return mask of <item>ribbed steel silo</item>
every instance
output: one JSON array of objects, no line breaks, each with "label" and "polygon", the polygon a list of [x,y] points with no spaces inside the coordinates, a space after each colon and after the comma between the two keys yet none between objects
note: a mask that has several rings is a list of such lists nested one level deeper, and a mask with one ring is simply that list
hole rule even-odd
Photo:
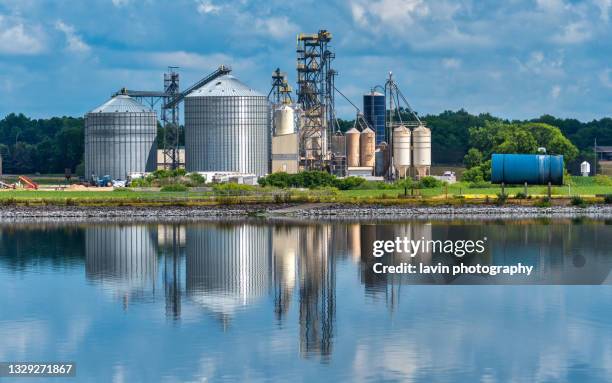
[{"label": "ribbed steel silo", "polygon": [[85,150],[84,157],[86,178],[94,175],[98,177],[109,175],[114,179],[125,179],[129,173],[151,171],[155,170],[156,164],[156,149],[157,119],[154,111],[126,95],[117,95],[102,105],[92,110],[85,115]]},{"label": "ribbed steel silo", "polygon": [[231,75],[225,75],[190,93],[185,99],[185,151],[186,167],[188,171],[225,171],[263,175],[269,173],[271,140],[271,119],[270,106],[266,96],[250,88]]}]

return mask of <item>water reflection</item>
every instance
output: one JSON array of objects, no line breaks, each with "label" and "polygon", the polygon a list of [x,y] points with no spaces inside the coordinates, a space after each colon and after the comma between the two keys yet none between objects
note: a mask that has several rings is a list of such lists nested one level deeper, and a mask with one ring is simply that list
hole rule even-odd
[{"label": "water reflection", "polygon": [[271,232],[269,226],[245,224],[225,225],[206,224],[189,226],[186,230],[186,290],[188,297],[202,307],[216,315],[224,325],[228,324],[231,318],[239,308],[255,301],[266,294],[270,286],[271,266]]},{"label": "water reflection", "polygon": [[331,355],[332,341],[334,334],[335,308],[335,254],[330,241],[333,230],[330,225],[305,225],[293,228],[297,233],[298,245],[299,312],[300,334],[300,351],[303,356],[309,356],[313,354],[320,354],[325,360]]},{"label": "water reflection", "polygon": [[[438,221],[320,223],[297,221],[241,221],[229,223],[42,226],[0,227],[0,262],[8,270],[23,272],[37,265],[49,264],[56,268],[83,266],[88,281],[108,292],[127,310],[132,303],[164,300],[166,317],[176,321],[182,320],[184,309],[196,310],[215,319],[220,329],[232,331],[236,318],[253,306],[269,304],[268,314],[280,328],[296,326],[301,358],[317,356],[323,361],[330,361],[337,336],[337,278],[342,267],[356,273],[351,275],[361,286],[357,293],[370,299],[383,302],[390,311],[398,310],[410,290],[410,284],[502,284],[506,283],[545,284],[589,284],[610,283],[612,226],[603,221],[492,221],[485,225],[476,222]],[[390,265],[405,262],[454,265],[459,262],[502,265],[520,262],[536,267],[532,277],[377,274],[372,270],[375,261]],[[379,259],[372,256],[373,241],[393,239],[397,237],[426,240],[445,239],[458,240],[487,238],[486,251],[481,255],[462,259],[426,251],[409,260],[401,254],[391,253]]]},{"label": "water reflection", "polygon": [[159,249],[163,260],[163,281],[165,301],[165,308],[166,316],[175,320],[180,319],[181,314],[183,286],[182,279],[182,271],[181,256],[184,252],[186,241],[186,233],[185,226],[179,225],[157,225],[157,233]]},{"label": "water reflection", "polygon": [[110,290],[121,299],[125,308],[127,308],[131,299],[142,299],[147,292],[155,294],[158,262],[156,248],[157,242],[155,234],[149,227],[142,225],[99,225],[85,228],[85,253],[86,257],[85,268],[86,277],[91,281],[101,284],[105,289]]}]

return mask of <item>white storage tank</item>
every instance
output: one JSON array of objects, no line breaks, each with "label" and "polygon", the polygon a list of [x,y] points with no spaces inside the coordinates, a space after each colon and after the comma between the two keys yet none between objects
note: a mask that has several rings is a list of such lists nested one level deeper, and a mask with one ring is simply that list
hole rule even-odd
[{"label": "white storage tank", "polygon": [[283,105],[274,110],[274,132],[276,136],[291,134],[293,134],[295,130],[294,113],[294,109],[289,105]]},{"label": "white storage tank", "polygon": [[375,163],[375,134],[373,130],[368,127],[361,132],[360,139],[360,167],[374,167]]},{"label": "white storage tank", "polygon": [[360,133],[356,128],[352,128],[346,132],[346,146],[347,156],[347,167],[360,167]]},{"label": "white storage tank", "polygon": [[585,161],[581,163],[580,167],[580,171],[582,175],[582,176],[587,177],[590,175],[591,167],[590,168],[590,163],[586,161]]},{"label": "white storage tank", "polygon": [[393,131],[393,162],[398,178],[405,178],[411,165],[411,132],[407,127],[403,126],[396,127]]},{"label": "white storage tank", "polygon": [[421,178],[430,175],[431,159],[431,131],[423,125],[420,125],[412,131],[413,146],[413,165],[416,171],[417,178]]}]

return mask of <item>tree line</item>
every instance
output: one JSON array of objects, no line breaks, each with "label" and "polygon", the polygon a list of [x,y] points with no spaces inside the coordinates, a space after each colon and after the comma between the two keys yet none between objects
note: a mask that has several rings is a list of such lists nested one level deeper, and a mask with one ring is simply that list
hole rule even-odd
[{"label": "tree line", "polygon": [[[485,161],[490,150],[521,150],[528,153],[534,150],[534,143],[554,152],[561,142],[558,135],[544,126],[554,127],[577,151],[570,150],[569,168],[573,170],[581,160],[593,160],[593,143],[596,137],[598,145],[612,145],[612,118],[604,118],[587,122],[582,122],[575,119],[561,119],[547,114],[536,119],[522,121],[502,119],[488,114],[473,115],[463,110],[420,116],[432,130],[432,157],[435,164],[460,164],[464,162],[470,148],[477,148]],[[83,131],[84,123],[83,118],[66,117],[55,117],[47,119],[31,119],[22,114],[9,114],[0,121],[0,152],[3,162],[3,172],[12,174],[53,173],[63,173],[66,168],[77,174],[83,165],[84,137]],[[354,125],[352,120],[338,120],[341,130],[346,131]],[[161,148],[163,137],[163,129],[158,126],[158,144]],[[541,131],[538,137],[534,136],[536,130],[552,133],[550,137],[543,136]],[[410,120],[410,116],[405,110],[401,110],[402,119]],[[485,135],[496,133],[495,141]],[[184,144],[184,134],[180,133],[180,143]],[[567,146],[567,142],[563,141],[563,145]]]}]

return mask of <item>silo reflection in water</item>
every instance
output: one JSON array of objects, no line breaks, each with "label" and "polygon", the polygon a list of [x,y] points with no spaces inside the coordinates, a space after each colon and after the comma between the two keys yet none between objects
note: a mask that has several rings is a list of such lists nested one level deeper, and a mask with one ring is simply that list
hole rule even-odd
[{"label": "silo reflection in water", "polygon": [[277,319],[281,320],[289,309],[296,282],[296,268],[299,240],[299,232],[294,228],[286,226],[278,226],[274,228],[272,241],[274,265],[274,300],[275,312]]},{"label": "silo reflection in water", "polygon": [[300,245],[299,267],[300,291],[300,348],[302,355],[307,357],[314,354],[322,355],[327,361],[331,355],[332,341],[334,334],[335,310],[335,255],[330,249],[331,226],[318,224],[299,227]]},{"label": "silo reflection in water", "polygon": [[138,293],[142,293],[146,290],[154,291],[157,272],[157,260],[155,242],[155,232],[147,226],[143,225],[124,226],[107,225],[103,226],[93,226],[85,228],[86,258],[86,277],[107,287],[118,295],[122,296],[126,304],[129,296]]},{"label": "silo reflection in water", "polygon": [[186,290],[189,297],[195,302],[221,317],[224,323],[241,307],[266,294],[270,284],[270,227],[261,225],[241,224],[232,225],[198,225],[188,226],[186,233]]},{"label": "silo reflection in water", "polygon": [[158,245],[163,257],[163,281],[165,297],[165,304],[166,315],[175,320],[179,319],[181,315],[183,286],[182,279],[182,256],[184,253],[186,239],[185,234],[186,226],[179,224],[166,224],[157,226],[158,240]]},{"label": "silo reflection in water", "polygon": [[378,258],[373,255],[374,242],[378,240],[386,241],[391,240],[395,241],[398,236],[402,242],[405,238],[409,241],[428,241],[432,239],[432,223],[415,221],[407,223],[390,223],[362,224],[360,228],[361,245],[360,247],[362,264],[361,265],[361,280],[365,287],[366,294],[373,297],[384,297],[391,308],[398,304],[400,285],[408,282],[413,283],[427,282],[433,279],[431,275],[416,274],[412,275],[398,274],[378,274],[373,271],[374,263],[382,263],[386,265],[398,265],[404,262],[415,264],[422,263],[428,265],[432,264],[432,249],[419,250],[417,254],[413,257],[403,252],[393,252]]}]

